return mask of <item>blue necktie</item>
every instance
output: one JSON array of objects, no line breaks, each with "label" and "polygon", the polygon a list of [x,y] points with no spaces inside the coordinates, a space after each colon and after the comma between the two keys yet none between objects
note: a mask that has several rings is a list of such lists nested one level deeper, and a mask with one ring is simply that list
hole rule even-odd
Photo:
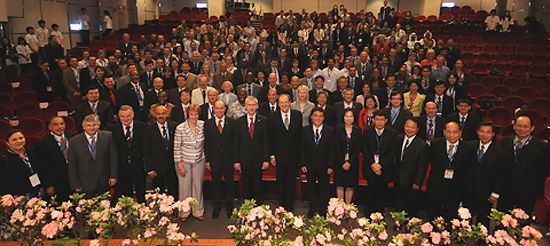
[{"label": "blue necktie", "polygon": [[478,163],[481,163],[481,161],[484,155],[484,145],[481,145],[481,147],[478,151],[477,155],[477,159]]}]

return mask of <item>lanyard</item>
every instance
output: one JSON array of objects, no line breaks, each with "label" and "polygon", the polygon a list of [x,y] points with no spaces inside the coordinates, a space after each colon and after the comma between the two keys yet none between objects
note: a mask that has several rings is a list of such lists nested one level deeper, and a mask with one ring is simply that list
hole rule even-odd
[{"label": "lanyard", "polygon": [[380,154],[381,144],[383,137],[383,133],[382,135],[378,135],[376,136],[377,144],[377,152],[375,153]]}]

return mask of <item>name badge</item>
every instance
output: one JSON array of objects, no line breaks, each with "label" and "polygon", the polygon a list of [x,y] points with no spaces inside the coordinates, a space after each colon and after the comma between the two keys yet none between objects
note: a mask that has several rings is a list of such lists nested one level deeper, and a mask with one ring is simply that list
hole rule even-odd
[{"label": "name badge", "polygon": [[349,153],[346,153],[345,156],[344,160],[345,158],[345,161],[349,161]]},{"label": "name badge", "polygon": [[46,89],[47,92],[52,92],[53,91],[53,87],[51,86],[47,86]]},{"label": "name badge", "polygon": [[29,180],[33,188],[36,187],[41,184],[41,182],[38,176],[38,174],[34,174],[30,176],[29,175]]},{"label": "name badge", "polygon": [[454,170],[452,169],[446,169],[444,173],[444,179],[452,180],[454,176]]},{"label": "name badge", "polygon": [[374,156],[374,161],[375,163],[379,163],[379,154],[374,154],[373,158]]}]

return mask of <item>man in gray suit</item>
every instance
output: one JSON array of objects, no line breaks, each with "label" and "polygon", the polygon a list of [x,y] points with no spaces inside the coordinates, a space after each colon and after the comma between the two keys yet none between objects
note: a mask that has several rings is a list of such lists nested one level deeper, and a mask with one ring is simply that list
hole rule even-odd
[{"label": "man in gray suit", "polygon": [[69,179],[72,190],[85,193],[85,198],[91,198],[99,194],[106,192],[117,183],[118,173],[118,159],[116,146],[111,132],[100,130],[99,129],[101,123],[97,115],[91,114],[83,119],[82,126],[85,131],[73,137],[69,140],[70,149],[69,154]]},{"label": "man in gray suit", "polygon": [[69,61],[69,66],[63,72],[63,83],[67,92],[67,98],[72,106],[77,105],[83,101],[82,96],[83,88],[80,88],[80,80],[79,78],[80,72],[78,68],[78,59],[75,57],[71,57]]}]

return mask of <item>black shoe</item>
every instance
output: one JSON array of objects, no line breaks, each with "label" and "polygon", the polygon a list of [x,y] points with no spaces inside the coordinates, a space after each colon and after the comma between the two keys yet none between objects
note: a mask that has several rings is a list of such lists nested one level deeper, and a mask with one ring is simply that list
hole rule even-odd
[{"label": "black shoe", "polygon": [[307,214],[308,218],[310,218],[314,217],[315,213],[315,211],[310,209]]},{"label": "black shoe", "polygon": [[227,207],[226,214],[227,218],[231,218],[232,213],[233,209],[232,207],[228,208]]},{"label": "black shoe", "polygon": [[219,207],[215,207],[217,208],[214,208],[212,215],[213,220],[214,219],[217,219],[219,217],[221,208]]}]

